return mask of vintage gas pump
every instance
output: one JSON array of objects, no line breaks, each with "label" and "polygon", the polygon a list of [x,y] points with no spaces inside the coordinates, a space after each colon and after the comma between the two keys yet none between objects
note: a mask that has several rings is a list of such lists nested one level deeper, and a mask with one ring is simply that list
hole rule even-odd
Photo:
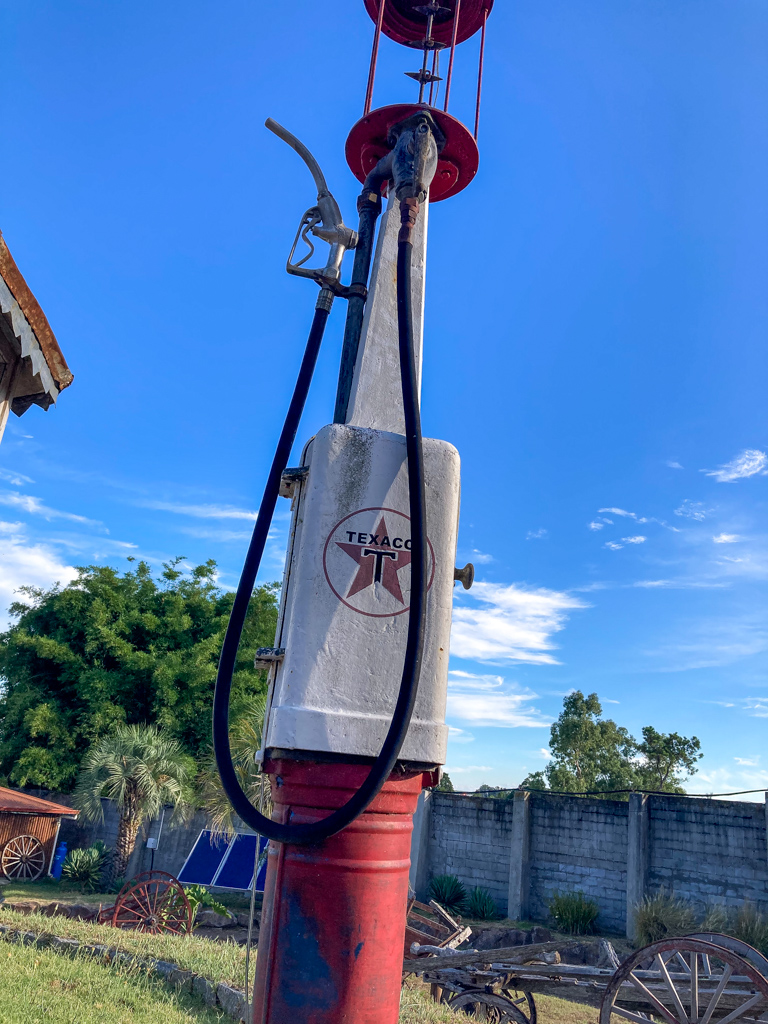
[{"label": "vintage gas pump", "polygon": [[[214,743],[219,770],[233,808],[250,826],[271,840],[254,991],[253,1024],[396,1024],[398,1013],[413,812],[422,787],[436,783],[446,750],[445,714],[452,594],[455,581],[471,586],[473,568],[455,569],[460,487],[458,452],[447,442],[421,438],[419,403],[428,204],[454,195],[471,181],[478,167],[477,134],[486,22],[493,0],[364,0],[376,26],[364,112],[345,144],[348,163],[362,184],[357,232],[346,227],[317,163],[303,144],[270,118],[266,125],[301,155],[316,181],[317,203],[303,216],[286,270],[317,281],[320,291],[300,373],[268,478],[222,651],[214,703]],[[235,655],[278,495],[292,499],[292,520],[275,647],[258,653],[271,672],[262,768],[270,775],[274,812],[269,820],[247,802],[233,769],[228,740],[228,703]],[[333,422],[308,441],[298,468],[287,468],[329,312],[336,296],[349,301]],[[421,68],[407,74],[418,83],[418,102],[370,108],[381,34],[422,52]],[[474,135],[448,112],[456,46],[479,31],[481,40]],[[311,235],[331,245],[325,267],[310,269]],[[351,283],[341,284],[341,264],[346,250],[355,249]],[[442,50],[448,50],[444,95],[440,98]],[[371,266],[383,192],[388,197]],[[293,262],[301,238],[310,246],[310,253]]]}]

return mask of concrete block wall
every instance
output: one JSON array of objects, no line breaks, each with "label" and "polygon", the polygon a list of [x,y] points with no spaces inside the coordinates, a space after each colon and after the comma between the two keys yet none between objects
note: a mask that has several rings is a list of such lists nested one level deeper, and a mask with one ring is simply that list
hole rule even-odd
[{"label": "concrete block wall", "polygon": [[715,902],[733,906],[749,901],[768,912],[768,803],[632,794],[628,802],[517,792],[511,799],[493,799],[433,792],[424,804],[411,876],[418,895],[424,899],[431,876],[455,873],[468,888],[478,885],[490,890],[501,912],[515,919],[547,920],[547,902],[555,891],[581,890],[596,900],[600,911],[599,924],[604,931],[633,933],[635,907],[645,896],[665,888],[701,907]]},{"label": "concrete block wall", "polygon": [[513,808],[512,801],[458,796],[434,791],[431,795],[431,826],[429,830],[427,881],[436,874],[456,874],[468,889],[478,886],[488,889],[498,903],[506,909],[508,896]]},{"label": "concrete block wall", "polygon": [[548,901],[556,891],[567,892],[579,890],[597,901],[600,911],[599,927],[609,931],[624,931],[626,924],[627,862],[627,802],[537,795],[532,793],[530,799],[530,885],[528,901],[528,915],[534,920],[546,920],[548,913]]},{"label": "concrete block wall", "polygon": [[654,892],[662,887],[673,890],[678,895],[700,904],[718,902],[732,907],[748,901],[768,911],[768,863],[766,839],[766,809],[762,804],[732,801],[666,797],[653,797],[648,800],[649,839],[648,888]]}]

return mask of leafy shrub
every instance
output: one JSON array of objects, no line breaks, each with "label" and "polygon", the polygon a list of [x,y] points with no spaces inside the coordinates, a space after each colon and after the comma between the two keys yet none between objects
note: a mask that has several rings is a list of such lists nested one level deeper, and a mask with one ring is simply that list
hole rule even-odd
[{"label": "leafy shrub", "polygon": [[467,896],[466,889],[456,875],[438,875],[431,878],[429,889],[430,897],[442,906],[448,911],[459,912],[463,910]]},{"label": "leafy shrub", "polygon": [[635,907],[635,941],[640,947],[665,938],[685,935],[697,930],[696,915],[692,907],[684,901],[675,897],[673,893],[662,889],[656,894],[645,898]]},{"label": "leafy shrub", "polygon": [[465,905],[467,916],[474,919],[483,920],[492,920],[497,919],[500,915],[495,901],[487,889],[479,887],[475,887],[467,896]]},{"label": "leafy shrub", "polygon": [[82,892],[94,892],[100,887],[102,876],[110,857],[110,851],[100,840],[88,848],[74,849],[68,852],[62,867],[62,877],[79,887]]},{"label": "leafy shrub", "polygon": [[198,909],[202,906],[212,909],[217,913],[223,916],[228,916],[228,908],[220,902],[216,900],[206,887],[198,884],[194,884],[185,887],[185,894],[190,905],[192,912],[193,928]]},{"label": "leafy shrub", "polygon": [[599,910],[597,903],[580,891],[564,892],[556,892],[548,902],[548,908],[556,929],[569,934],[590,934],[594,932]]}]

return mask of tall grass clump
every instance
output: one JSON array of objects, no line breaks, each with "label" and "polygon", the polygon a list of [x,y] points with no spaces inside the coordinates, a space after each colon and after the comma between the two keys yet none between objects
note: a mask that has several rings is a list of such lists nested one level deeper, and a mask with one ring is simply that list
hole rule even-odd
[{"label": "tall grass clump", "polygon": [[500,915],[495,900],[487,889],[480,887],[476,887],[469,892],[466,899],[465,906],[467,916],[473,919],[480,920],[493,920],[498,919]]},{"label": "tall grass clump", "polygon": [[594,932],[599,910],[597,903],[588,897],[581,891],[556,892],[548,902],[548,909],[556,929],[564,933],[577,935],[590,934]]},{"label": "tall grass clump", "polygon": [[429,896],[447,910],[454,912],[460,912],[464,909],[467,897],[466,888],[456,875],[437,875],[431,879],[429,887]]},{"label": "tall grass clump", "polygon": [[646,897],[635,907],[635,941],[638,946],[644,946],[665,938],[686,935],[697,930],[696,914],[689,904],[675,896],[673,892],[661,889],[656,895]]},{"label": "tall grass clump", "polygon": [[739,908],[728,908],[721,905],[710,906],[703,920],[699,930],[717,932],[730,935],[752,946],[768,956],[768,917],[747,900]]}]

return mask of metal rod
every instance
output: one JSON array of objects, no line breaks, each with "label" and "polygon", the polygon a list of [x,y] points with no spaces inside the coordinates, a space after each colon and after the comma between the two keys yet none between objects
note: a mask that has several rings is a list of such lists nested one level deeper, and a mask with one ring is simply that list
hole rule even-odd
[{"label": "metal rod", "polygon": [[432,70],[431,69],[432,79],[430,86],[429,98],[428,102],[430,106],[432,106],[435,86],[437,59],[438,51],[436,47],[433,51]]},{"label": "metal rod", "polygon": [[450,54],[448,71],[446,80],[445,97],[443,110],[447,112],[448,109],[454,58],[457,39],[461,0],[456,0],[456,4]]},{"label": "metal rod", "polygon": [[425,40],[423,62],[421,71],[420,82],[419,97],[418,101],[421,105],[423,98],[425,84],[427,63],[434,16],[431,12],[428,16]]},{"label": "metal rod", "polygon": [[487,8],[483,8],[483,16],[479,62],[475,120],[474,137],[476,142],[478,137],[480,109],[481,93],[484,58],[485,37],[488,12]]},{"label": "metal rod", "polygon": [[376,24],[370,64],[366,96],[364,110],[364,117],[370,112],[371,107],[379,44],[381,33],[386,0],[380,0],[380,6]]}]

